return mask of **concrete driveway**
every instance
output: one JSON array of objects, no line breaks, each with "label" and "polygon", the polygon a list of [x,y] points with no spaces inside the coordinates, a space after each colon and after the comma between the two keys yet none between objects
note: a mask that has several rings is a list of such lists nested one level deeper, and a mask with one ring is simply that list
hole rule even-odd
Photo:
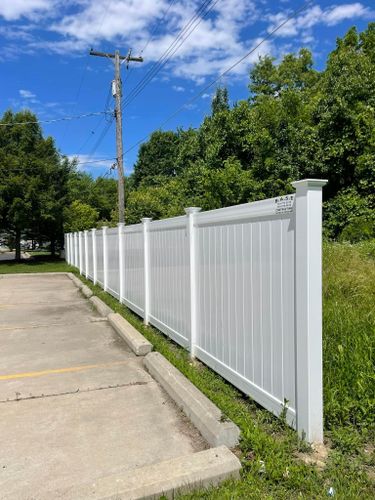
[{"label": "concrete driveway", "polygon": [[0,280],[0,499],[24,500],[29,499],[80,498],[79,485],[94,484],[98,479],[202,450],[207,446],[200,435],[143,367],[142,360],[131,353],[124,342],[117,336],[105,320],[98,316],[66,275],[4,276]]}]

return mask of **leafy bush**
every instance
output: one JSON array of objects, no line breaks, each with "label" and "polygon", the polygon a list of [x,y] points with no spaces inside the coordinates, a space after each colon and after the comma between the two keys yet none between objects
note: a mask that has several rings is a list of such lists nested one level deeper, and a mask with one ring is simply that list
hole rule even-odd
[{"label": "leafy bush", "polygon": [[327,239],[337,239],[354,243],[364,239],[368,239],[375,238],[375,212],[374,207],[375,201],[373,196],[360,196],[354,187],[340,191],[337,196],[324,204],[324,234]]}]

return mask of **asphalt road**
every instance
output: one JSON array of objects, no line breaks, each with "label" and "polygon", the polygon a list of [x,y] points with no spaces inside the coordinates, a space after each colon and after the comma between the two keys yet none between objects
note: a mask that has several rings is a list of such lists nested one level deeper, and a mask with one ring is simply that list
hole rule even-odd
[{"label": "asphalt road", "polygon": [[[0,252],[0,261],[4,261],[13,260],[15,259],[15,252]],[[26,255],[23,253],[21,253],[21,257],[24,258],[26,258]]]}]

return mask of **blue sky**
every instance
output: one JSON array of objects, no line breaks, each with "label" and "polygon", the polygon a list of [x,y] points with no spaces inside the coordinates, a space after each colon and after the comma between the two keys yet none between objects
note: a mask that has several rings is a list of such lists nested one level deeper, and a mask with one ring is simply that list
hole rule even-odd
[{"label": "blue sky", "polygon": [[[202,5],[211,10],[201,11],[189,30],[190,34],[154,78],[134,100],[124,107],[124,149],[128,149],[161,125],[169,116],[254,46],[304,2],[300,0],[212,0],[86,0],[0,0],[0,41],[1,45],[0,114],[10,107],[15,111],[26,108],[35,112],[40,120],[48,120],[113,108],[113,98],[109,93],[114,67],[110,60],[88,56],[89,50],[112,51],[118,49],[125,54],[131,46],[134,56],[142,54],[145,63],[132,63],[129,70],[122,66],[124,98],[150,70]],[[359,2],[322,0],[313,2],[302,12],[262,45],[221,82],[229,87],[231,101],[247,98],[248,71],[260,55],[269,54],[277,58],[288,52],[296,52],[303,46],[313,51],[316,68],[322,69],[328,53],[334,48],[336,38],[344,35],[348,28],[354,25],[360,30],[365,29],[368,22],[375,19],[374,1],[368,0]],[[74,120],[43,124],[45,134],[52,135],[62,153],[71,156],[77,155],[81,162],[94,161],[80,164],[80,168],[94,175],[110,175],[111,160],[97,161],[115,156],[115,127],[103,115]],[[197,126],[209,111],[213,87],[187,106],[165,125],[164,129]],[[130,173],[136,158],[138,146],[125,154],[126,174]]]}]

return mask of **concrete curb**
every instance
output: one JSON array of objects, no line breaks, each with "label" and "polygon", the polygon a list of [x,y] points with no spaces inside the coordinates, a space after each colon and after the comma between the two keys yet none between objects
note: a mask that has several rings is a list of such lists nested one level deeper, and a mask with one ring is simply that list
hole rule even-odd
[{"label": "concrete curb", "polygon": [[172,499],[176,498],[176,493],[187,493],[197,488],[205,488],[218,485],[222,481],[229,479],[238,479],[241,465],[236,456],[225,446],[206,450],[189,455],[130,470],[120,474],[100,478],[93,484],[87,484],[68,489],[51,492],[50,498],[63,498],[67,500],[82,498],[96,500],[138,500],[142,499],[155,500],[163,496]]},{"label": "concrete curb", "polygon": [[84,283],[78,278],[77,278],[74,274],[72,278],[71,278],[74,284],[80,289],[84,286]]},{"label": "concrete curb", "polygon": [[91,289],[87,286],[83,284],[82,285],[80,289],[80,290],[85,297],[89,299],[93,296],[93,293]]},{"label": "concrete curb", "polygon": [[144,364],[149,372],[161,385],[169,395],[184,412],[192,422],[209,444],[214,447],[222,445],[233,447],[237,445],[239,440],[240,432],[239,428],[231,421],[222,421],[222,414],[219,408],[213,403],[183,375],[163,356],[159,352],[154,352],[147,355],[144,360]]},{"label": "concrete curb", "polygon": [[99,297],[95,296],[91,296],[89,300],[93,305],[97,311],[102,317],[106,317],[110,314],[114,313],[114,311],[102,301]]},{"label": "concrete curb", "polygon": [[132,350],[137,356],[142,356],[147,354],[151,352],[153,347],[151,343],[145,339],[141,333],[139,332],[123,318],[120,314],[111,312],[108,316],[108,320],[111,325],[116,331],[125,341]]}]

